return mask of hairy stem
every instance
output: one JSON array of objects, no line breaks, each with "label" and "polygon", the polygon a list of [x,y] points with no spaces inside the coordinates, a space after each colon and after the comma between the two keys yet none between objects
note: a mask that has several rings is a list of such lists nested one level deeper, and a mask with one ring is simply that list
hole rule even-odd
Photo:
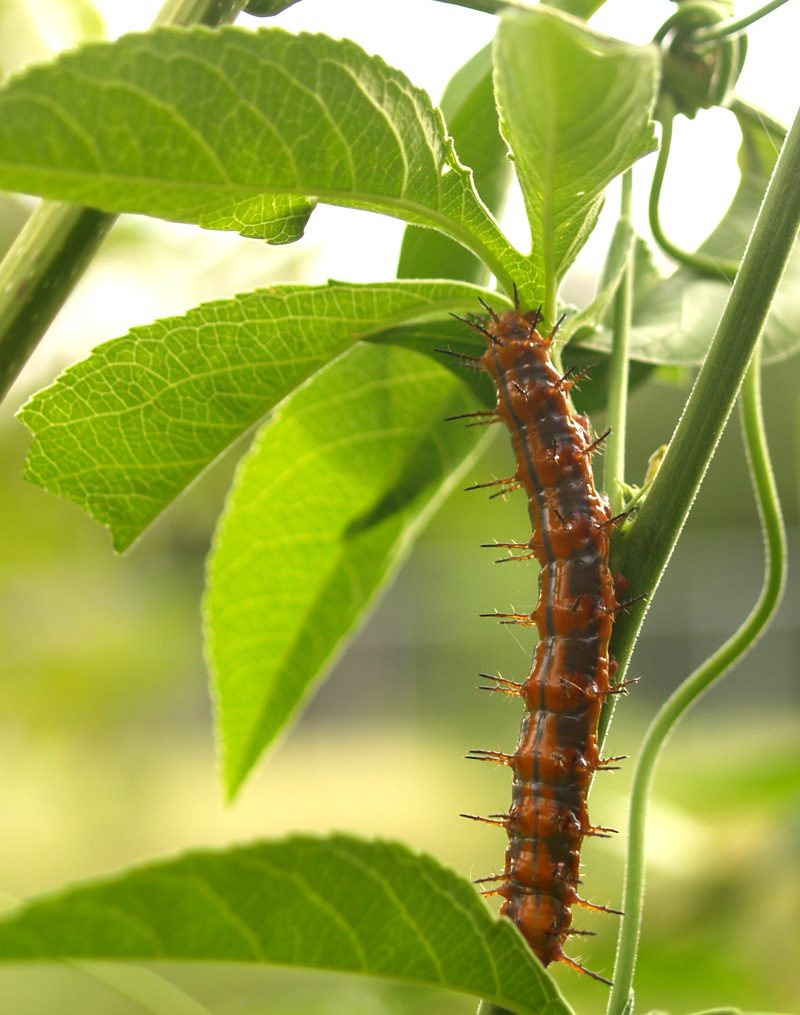
[{"label": "hairy stem", "polygon": [[785,534],[765,437],[760,394],[760,358],[757,350],[742,389],[742,420],[751,474],[765,538],[766,556],[764,583],[757,604],[740,629],[678,688],[662,706],[645,735],[634,773],[630,804],[628,850],[622,908],[625,914],[622,919],[608,1015],[623,1015],[632,993],[633,976],[641,926],[644,889],[645,840],[648,803],[657,762],[664,746],[678,721],[708,688],[731,668],[755,643],[767,626],[779,604],[785,581],[787,551]]},{"label": "hairy stem", "polygon": [[[0,264],[0,401],[5,396],[91,261],[117,217],[94,209],[59,202],[41,201]],[[246,0],[168,0],[155,20],[155,24],[173,24],[181,26],[204,24],[212,27],[233,20],[245,5]]]}]

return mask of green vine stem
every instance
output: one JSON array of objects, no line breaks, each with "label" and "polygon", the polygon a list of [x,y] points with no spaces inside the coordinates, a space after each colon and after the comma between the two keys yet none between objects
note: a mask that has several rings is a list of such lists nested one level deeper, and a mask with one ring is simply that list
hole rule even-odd
[{"label": "green vine stem", "polygon": [[668,95],[663,94],[659,102],[659,115],[662,125],[662,136],[650,192],[648,209],[650,228],[657,243],[666,253],[680,263],[696,269],[704,274],[732,279],[738,269],[738,262],[732,260],[713,258],[698,252],[687,251],[673,243],[663,230],[660,217],[660,200],[672,142],[673,126],[676,110],[673,102]]},{"label": "green vine stem", "polygon": [[[604,488],[609,498],[613,516],[621,513],[624,509],[622,484],[625,472],[625,445],[627,417],[629,362],[628,353],[633,301],[634,265],[634,235],[631,231],[632,239],[627,253],[626,264],[614,300],[613,336],[610,363],[608,406],[608,424],[611,431],[608,437],[603,458]],[[622,177],[620,221],[632,224],[633,191],[632,172],[629,168]]]},{"label": "green vine stem", "polygon": [[785,581],[787,548],[784,528],[765,437],[760,392],[760,355],[757,349],[746,377],[742,392],[742,421],[749,464],[765,540],[766,554],[764,583],[757,604],[740,629],[675,691],[660,709],[645,735],[635,768],[630,801],[628,849],[622,907],[625,915],[622,919],[608,1015],[623,1015],[632,995],[632,984],[641,925],[644,888],[645,841],[648,803],[655,770],[663,747],[678,721],[708,688],[723,675],[752,647],[768,625],[780,601]]},{"label": "green vine stem", "polygon": [[[107,235],[117,217],[91,208],[50,201],[41,201],[0,264],[0,401],[4,398]],[[168,0],[153,23],[186,26],[204,24],[212,27],[233,20],[245,5],[246,0]]]},{"label": "green vine stem", "polygon": [[717,24],[698,29],[693,35],[692,45],[704,46],[708,43],[733,36],[742,32],[749,26],[783,5],[788,0],[772,0],[762,7],[748,15],[723,21]]},{"label": "green vine stem", "polygon": [[[659,470],[631,528],[617,540],[612,552],[612,566],[626,577],[633,596],[647,594],[648,600],[635,603],[618,616],[611,648],[620,666],[620,678],[624,673],[647,607],[668,562],[731,411],[800,226],[800,132],[800,113],[787,136],[712,343]],[[607,728],[610,709],[605,709],[601,723],[601,742]]]}]

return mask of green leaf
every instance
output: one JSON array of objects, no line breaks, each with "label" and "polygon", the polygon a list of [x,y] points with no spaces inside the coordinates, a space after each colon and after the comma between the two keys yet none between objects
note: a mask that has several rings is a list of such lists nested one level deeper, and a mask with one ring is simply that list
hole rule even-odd
[{"label": "green leaf", "polygon": [[[498,216],[504,207],[513,174],[506,146],[500,134],[492,80],[492,47],[487,45],[454,74],[442,96],[441,107],[461,162],[472,169],[475,186],[482,199],[494,215]],[[405,230],[397,273],[398,277],[457,278],[481,284],[488,282],[489,271],[474,255],[445,235],[409,225]]]},{"label": "green leaf", "polygon": [[420,530],[466,468],[484,432],[444,420],[475,407],[467,389],[428,356],[391,346],[361,345],[319,374],[281,407],[278,418],[263,428],[241,466],[219,526],[208,566],[208,590],[205,608],[209,658],[214,678],[218,732],[223,749],[225,785],[232,797],[259,757],[314,690],[342,640],[400,564]]},{"label": "green leaf", "polygon": [[184,316],[157,321],[98,347],[87,359],[68,369],[52,386],[34,396],[19,413],[36,438],[27,463],[26,477],[54,494],[73,500],[112,531],[115,549],[125,550],[166,506],[235,439],[307,378],[366,335],[410,320],[476,306],[478,294],[491,299],[489,292],[463,283],[412,281],[365,285],[332,282],[324,286],[285,285],[199,306]]},{"label": "green leaf", "polygon": [[502,17],[496,41],[497,94],[503,132],[511,148],[526,205],[532,235],[534,279],[524,293],[523,303],[546,303],[588,237],[600,212],[603,190],[612,179],[657,146],[649,117],[657,92],[658,54],[653,46],[635,46],[595,33],[582,22],[540,4],[530,11],[508,10]]},{"label": "green leaf", "polygon": [[244,236],[262,239],[272,245],[283,245],[295,242],[302,237],[309,218],[316,205],[316,200],[296,197],[263,195],[255,200],[247,200],[223,207],[216,213],[211,209],[207,211],[204,222],[199,223],[207,228],[224,230],[234,228]]},{"label": "green leaf", "polygon": [[[704,359],[730,290],[730,281],[722,277],[706,277],[690,267],[681,267],[636,301],[630,341],[630,353],[633,359],[656,364],[697,365]],[[699,248],[707,256],[737,261],[743,253],[776,161],[782,138],[745,110],[736,113],[743,134],[739,154],[740,184],[724,217]],[[766,322],[763,337],[765,361],[787,357],[800,346],[800,246],[796,243]],[[580,343],[604,351],[610,349],[611,331],[601,329],[590,336],[581,335]]]},{"label": "green leaf", "polygon": [[[465,373],[459,360],[436,354],[435,383],[418,383],[413,387],[414,413],[403,422],[418,427],[418,436],[387,434],[387,407],[397,412],[397,395],[422,368],[418,358],[357,349],[345,354],[308,382],[302,394],[283,406],[281,420],[268,429],[269,465],[260,460],[242,470],[242,478],[265,470],[292,475],[294,486],[286,492],[294,502],[296,490],[320,491],[320,452],[303,433],[299,450],[286,434],[297,426],[288,417],[295,410],[320,417],[313,425],[324,435],[324,447],[369,446],[384,435],[396,460],[381,459],[366,477],[348,477],[341,488],[337,477],[326,473],[329,484],[346,495],[337,497],[334,510],[312,512],[317,539],[303,554],[278,555],[290,586],[302,591],[304,610],[285,602],[282,583],[276,582],[277,614],[271,605],[262,614],[244,602],[238,582],[221,582],[229,605],[218,609],[220,586],[208,599],[208,634],[216,687],[218,736],[222,745],[227,792],[232,795],[259,756],[313,692],[347,636],[396,571],[408,545],[479,445],[480,430],[441,424],[445,417],[474,407],[463,382],[484,382],[483,375]],[[485,49],[456,74],[443,101],[456,142],[477,167],[477,183],[493,212],[504,201],[510,172],[493,105],[489,49]],[[410,276],[464,276],[476,282],[488,273],[479,261],[444,235],[410,226],[406,228],[400,271]],[[478,355],[484,343],[460,323],[450,320],[387,329],[375,335],[374,340],[426,353],[443,346]],[[220,555],[234,559],[252,514],[258,514],[260,533],[272,532],[273,516],[301,533],[307,525],[306,512],[288,519],[276,493],[241,511],[244,493],[235,494],[220,525]],[[376,503],[382,504],[387,516],[368,533],[363,528],[364,514]],[[254,550],[270,576],[276,559],[260,537]],[[403,476],[412,479],[402,497],[397,498],[397,462],[402,462]],[[237,645],[245,637],[260,649],[251,659],[244,659]],[[357,412],[344,400],[331,401],[331,393],[353,391]],[[372,381],[382,376],[388,396],[384,399]],[[397,379],[383,376],[390,363]],[[208,563],[212,582],[217,558]],[[315,604],[320,603],[323,622],[318,622]],[[456,365],[454,374],[440,369]],[[255,580],[263,582],[254,563]],[[432,475],[431,462],[440,463]]]},{"label": "green leaf", "polygon": [[493,917],[470,883],[426,855],[416,855],[403,845],[336,835],[326,839],[298,836],[215,852],[194,852],[31,903],[0,923],[0,958],[7,960],[64,958],[232,961],[318,968],[396,979],[485,997],[524,1015],[571,1015],[557,988],[510,921]]},{"label": "green leaf", "polygon": [[526,274],[525,258],[512,248],[472,188],[469,172],[458,164],[445,135],[441,117],[426,94],[377,57],[370,57],[352,41],[307,34],[293,36],[276,27],[251,31],[229,26],[217,30],[164,28],[82,48],[12,80],[0,94],[0,186],[119,212],[137,212],[217,229],[236,229],[252,236],[267,235],[275,214],[274,197],[321,201],[380,212],[443,230],[467,246],[506,282],[511,273]]}]

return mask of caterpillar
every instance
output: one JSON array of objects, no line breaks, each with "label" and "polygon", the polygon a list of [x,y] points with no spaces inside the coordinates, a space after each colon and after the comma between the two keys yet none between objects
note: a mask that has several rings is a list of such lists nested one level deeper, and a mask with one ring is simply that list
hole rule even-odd
[{"label": "caterpillar", "polygon": [[608,696],[625,690],[626,684],[611,684],[616,665],[609,653],[609,642],[625,581],[609,569],[610,534],[615,522],[608,501],[595,488],[590,458],[607,434],[593,440],[587,419],[571,412],[568,393],[578,378],[571,371],[562,376],[551,361],[550,347],[558,325],[546,337],[538,333],[541,311],[522,313],[516,300],[515,308],[498,314],[484,303],[489,319],[481,322],[459,318],[487,338],[487,351],[473,363],[488,373],[496,387],[497,403],[493,410],[476,413],[482,423],[502,421],[510,433],[518,465],[512,478],[497,481],[502,492],[522,488],[527,495],[533,532],[529,542],[489,544],[522,552],[512,559],[536,558],[541,565],[538,604],[531,614],[492,614],[507,623],[534,624],[540,633],[529,674],[523,684],[483,674],[492,688],[522,697],[525,708],[516,752],[471,751],[467,757],[509,765],[513,774],[512,803],[507,813],[484,818],[468,817],[504,827],[509,837],[503,873],[478,880],[500,884],[483,892],[503,898],[501,913],[512,919],[544,966],[558,960],[603,982],[610,982],[564,954],[566,938],[584,932],[571,928],[573,904],[612,914],[619,912],[587,901],[578,896],[580,849],[585,836],[609,836],[614,830],[590,824],[586,800],[593,775],[621,758],[600,758],[597,735],[601,707]]}]

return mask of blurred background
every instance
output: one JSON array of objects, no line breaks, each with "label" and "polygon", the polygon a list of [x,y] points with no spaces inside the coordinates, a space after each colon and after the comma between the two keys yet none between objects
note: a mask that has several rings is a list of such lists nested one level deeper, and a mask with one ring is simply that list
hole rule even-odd
[{"label": "blurred background", "polygon": [[[109,536],[74,507],[22,482],[22,465],[30,438],[12,414],[29,395],[98,342],[203,301],[277,281],[373,280],[393,275],[403,225],[362,213],[320,207],[302,243],[286,248],[130,217],[120,221],[0,412],[0,564],[3,715],[0,719],[0,890],[11,900],[194,846],[333,829],[403,839],[476,878],[501,865],[505,835],[457,817],[502,810],[509,798],[508,772],[462,761],[468,748],[510,749],[517,738],[519,703],[476,691],[480,669],[522,680],[530,662],[531,641],[476,614],[534,603],[535,568],[497,569],[479,543],[527,536],[525,503],[455,493],[426,532],[398,579],[305,715],[229,809],[223,805],[218,783],[199,616],[204,557],[237,457],[228,454],[123,558],[112,555]],[[751,1011],[797,1011],[800,1006],[800,718],[796,432],[800,359],[766,367],[764,380],[767,427],[790,533],[792,558],[786,600],[770,632],[734,673],[708,694],[673,737],[659,770],[648,841],[648,895],[637,981],[637,1008],[687,1013],[725,1004]],[[635,755],[646,724],[667,693],[728,636],[748,611],[760,588],[763,555],[738,426],[730,425],[648,618],[631,670],[642,681],[616,711],[609,753]],[[344,976],[241,967],[171,966],[158,970],[217,1015],[465,1015],[476,1007],[472,999]],[[353,37],[438,97],[451,72],[492,37],[492,17],[429,0],[407,0],[395,10],[353,0],[303,0],[277,20],[291,30],[310,29]],[[663,213],[677,242],[695,246],[724,211],[738,180],[729,163],[738,141],[731,117],[714,111],[679,123]],[[89,34],[145,28],[159,5],[77,0],[0,0],[0,74],[5,75]],[[64,965],[0,968],[0,1011],[14,1015],[134,1015],[145,1009],[81,968]],[[794,49],[800,18],[790,3],[754,27],[740,91],[787,121],[800,99]],[[656,378],[635,392],[631,406],[629,475],[642,480],[649,454],[670,437],[692,379]],[[665,0],[607,0],[596,27],[644,43],[674,8]],[[585,846],[586,894],[600,903],[620,903],[623,835]],[[630,761],[592,790],[591,814],[604,824],[625,828]],[[567,298],[580,305],[589,299],[617,201],[611,193],[609,211],[569,281]],[[611,973],[617,922],[606,915],[580,923],[600,932],[580,950],[589,968]],[[604,1011],[605,989],[564,969],[554,970],[567,997],[581,1015]],[[0,195],[0,250],[10,243],[34,202]],[[511,454],[501,439],[475,470],[474,481],[505,473]],[[516,198],[505,225],[521,247],[529,242]],[[644,162],[636,184],[643,209],[651,166]]]}]

